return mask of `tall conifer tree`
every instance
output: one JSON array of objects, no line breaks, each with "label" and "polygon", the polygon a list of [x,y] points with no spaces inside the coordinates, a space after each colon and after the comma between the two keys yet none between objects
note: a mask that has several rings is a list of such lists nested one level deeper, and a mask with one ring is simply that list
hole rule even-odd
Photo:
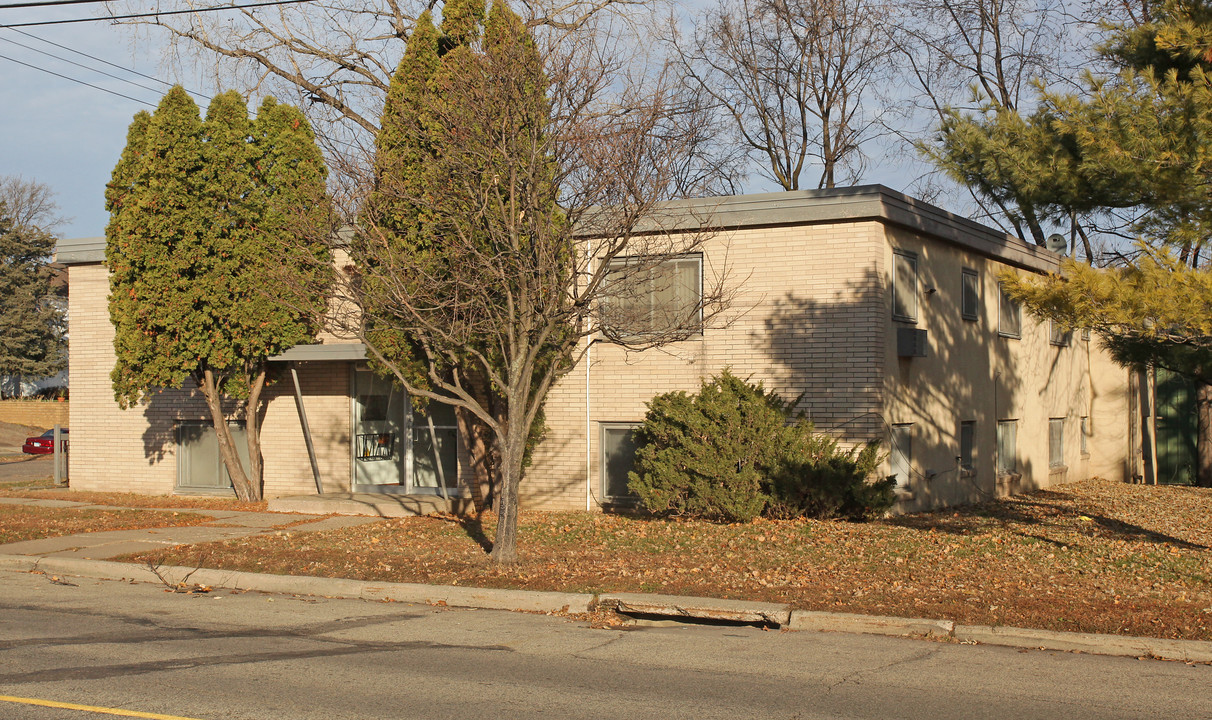
[{"label": "tall conifer tree", "polygon": [[[299,112],[269,101],[263,108],[266,116],[251,124],[241,95],[230,91],[214,98],[204,123],[186,92],[175,86],[150,118],[137,115],[106,195],[112,218],[107,229],[107,259],[111,272],[111,317],[114,323],[117,360],[112,376],[117,400],[125,407],[152,399],[158,390],[195,384],[205,397],[226,468],[240,499],[259,499],[262,494],[259,419],[261,394],[269,374],[268,357],[314,337],[316,329],[308,317],[269,295],[270,278],[285,265],[313,302],[322,302],[320,262],[327,257],[328,202],[323,189],[325,172],[308,125]],[[243,421],[247,430],[249,466],[242,464],[229,427],[225,401],[236,400],[235,420]]]}]

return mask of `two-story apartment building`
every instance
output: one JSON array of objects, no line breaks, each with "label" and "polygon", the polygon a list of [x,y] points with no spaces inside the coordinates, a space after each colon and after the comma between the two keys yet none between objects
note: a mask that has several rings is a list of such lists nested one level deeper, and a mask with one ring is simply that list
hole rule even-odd
[{"label": "two-story apartment building", "polygon": [[[1000,293],[999,274],[1007,270],[1040,274],[1057,269],[1058,255],[880,186],[703,199],[686,203],[712,232],[697,254],[670,259],[672,276],[692,293],[724,272],[735,293],[725,321],[659,350],[633,353],[606,342],[595,343],[582,362],[554,387],[546,407],[548,433],[536,452],[522,491],[525,508],[592,509],[624,499],[631,449],[630,432],[654,395],[673,390],[691,390],[725,366],[793,400],[820,428],[850,444],[879,439],[888,453],[885,472],[897,475],[903,511],[967,502],[1095,475],[1124,480],[1130,463],[1128,376],[1086,334],[1062,334],[1026,315]],[[263,431],[266,496],[355,491],[425,494],[464,492],[471,472],[450,410],[435,406],[428,417],[411,413],[404,393],[366,369],[364,347],[328,337],[321,343],[293,348],[279,357],[282,371],[268,394]],[[58,259],[69,267],[71,287],[72,487],[158,493],[224,492],[225,482],[203,402],[191,391],[166,390],[143,407],[122,411],[113,400],[109,375],[114,363],[103,237],[61,242]]]}]

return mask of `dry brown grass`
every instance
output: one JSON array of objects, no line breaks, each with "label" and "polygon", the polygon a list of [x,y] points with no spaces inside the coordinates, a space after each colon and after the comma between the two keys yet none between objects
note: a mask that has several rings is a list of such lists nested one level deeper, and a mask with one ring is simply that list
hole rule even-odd
[{"label": "dry brown grass", "polygon": [[1181,487],[1149,487],[1090,481],[982,505],[861,524],[825,521],[760,521],[740,526],[579,513],[524,513],[519,524],[519,546],[526,559],[514,569],[493,568],[484,553],[494,530],[491,516],[481,522],[451,517],[409,518],[326,532],[253,537],[138,556],[171,564],[376,580],[585,592],[636,591],[789,602],[799,608],[951,619],[959,622],[1209,640],[1212,632],[1212,490]]},{"label": "dry brown grass", "polygon": [[0,544],[83,533],[116,530],[143,529],[198,525],[214,519],[206,515],[147,510],[50,508],[25,505],[0,505]]},{"label": "dry brown grass", "polygon": [[266,512],[267,503],[263,501],[255,502],[242,502],[232,498],[211,498],[180,496],[146,495],[130,493],[80,491],[73,490],[51,489],[49,480],[31,486],[5,487],[0,485],[0,497],[65,500],[92,504],[136,508],[175,508]]}]

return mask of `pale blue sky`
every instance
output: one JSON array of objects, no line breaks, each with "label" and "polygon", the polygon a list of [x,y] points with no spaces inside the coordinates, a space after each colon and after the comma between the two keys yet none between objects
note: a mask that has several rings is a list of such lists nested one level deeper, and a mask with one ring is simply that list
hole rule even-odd
[{"label": "pale blue sky", "polygon": [[[103,205],[104,186],[124,144],[127,126],[138,109],[152,109],[167,87],[16,33],[12,29],[0,28],[0,55],[10,59],[0,59],[0,97],[4,98],[0,119],[0,175],[16,175],[45,184],[55,191],[62,214],[69,220],[57,230],[62,237],[102,236],[107,219]],[[134,42],[130,29],[105,22],[20,28],[25,32],[83,52],[109,62],[171,82],[181,80],[199,90],[197,78],[164,77],[158,62],[162,49],[155,41]],[[65,18],[85,17],[97,13],[96,6],[78,5],[70,8],[0,9],[0,25]],[[13,59],[97,85],[148,103],[148,106],[18,64]],[[14,41],[130,80],[151,89],[143,89],[8,42]]]},{"label": "pale blue sky", "polygon": [[[4,100],[0,121],[0,175],[16,175],[45,184],[56,192],[61,213],[68,220],[57,230],[62,237],[102,236],[107,219],[104,209],[104,186],[120,154],[131,118],[139,109],[152,109],[168,86],[105,65],[0,26],[0,56],[0,76],[0,93]],[[214,90],[197,77],[169,76],[161,63],[165,38],[142,33],[137,41],[130,27],[94,21],[89,23],[20,28],[25,32],[169,82],[182,82],[188,89],[209,94]],[[99,13],[98,6],[80,5],[64,8],[0,9],[0,24],[82,17]],[[876,156],[869,165],[862,182],[881,182],[902,191],[913,175],[903,168],[891,167]],[[141,88],[8,42],[14,41],[124,78],[147,88]],[[97,85],[136,100],[124,98],[13,62],[19,61]],[[775,188],[755,174],[746,185],[746,191],[763,191]],[[811,183],[816,175],[806,169],[804,179]]]}]

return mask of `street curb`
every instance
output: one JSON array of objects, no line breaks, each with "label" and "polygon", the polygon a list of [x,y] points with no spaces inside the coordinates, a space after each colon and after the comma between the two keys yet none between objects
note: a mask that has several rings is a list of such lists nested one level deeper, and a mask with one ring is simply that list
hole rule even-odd
[{"label": "street curb", "polygon": [[897,636],[923,636],[941,638],[950,638],[955,627],[954,621],[909,618],[814,611],[795,610],[790,613],[788,629],[799,631],[824,631]]},{"label": "street curb", "polygon": [[[1142,657],[1198,663],[1212,663],[1212,642],[1051,631],[1026,628],[958,625],[953,621],[799,610],[773,603],[637,593],[606,593],[598,595],[521,590],[362,581],[350,579],[278,575],[160,565],[157,569],[166,581],[250,591],[402,602],[454,607],[556,613],[586,613],[602,607],[624,613],[675,618],[693,618],[776,625],[794,631],[814,631],[936,638],[964,643],[1130,657]],[[0,570],[23,572],[36,571],[97,579],[158,583],[162,582],[147,566],[109,561],[0,554]]]},{"label": "street curb", "polygon": [[[225,570],[199,569],[177,566],[161,566],[156,569],[169,582],[263,592],[392,601],[453,607],[541,612],[589,613],[594,604],[594,595],[522,590],[363,581],[349,579],[278,575]],[[147,566],[118,562],[64,558],[0,555],[0,569],[28,572],[32,570],[106,580],[129,580],[156,583],[162,582]]]},{"label": "street curb", "polygon": [[1212,642],[1053,631],[1007,627],[955,625],[953,637],[956,641],[1022,648],[1083,652],[1092,654],[1137,657],[1146,657],[1187,662],[1212,663]]}]

